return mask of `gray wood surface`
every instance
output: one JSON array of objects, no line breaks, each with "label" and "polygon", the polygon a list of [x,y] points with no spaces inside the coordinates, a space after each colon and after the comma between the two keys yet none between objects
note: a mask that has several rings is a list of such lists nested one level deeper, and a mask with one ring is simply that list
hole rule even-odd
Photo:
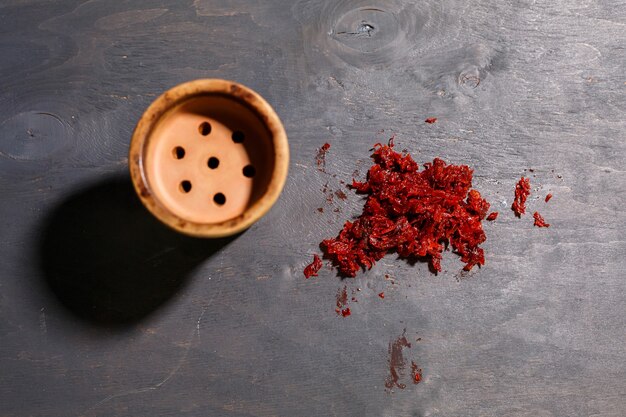
[{"label": "gray wood surface", "polygon": [[[3,0],[0,9],[0,416],[574,416],[626,416],[626,119],[626,3],[615,0],[502,1],[488,0],[255,1],[249,0],[143,1],[76,1]],[[161,227],[138,203],[128,182],[126,153],[132,128],[145,108],[160,92],[183,81],[205,77],[231,78],[258,91],[276,108],[288,132],[292,154],[289,179],[280,200],[267,216],[234,240],[206,241],[184,238]],[[326,267],[317,279],[305,280],[301,273],[322,239],[336,234],[344,220],[359,213],[363,200],[348,191],[348,200],[325,201],[324,183],[333,191],[368,169],[368,149],[392,136],[421,163],[436,156],[475,168],[475,185],[501,213],[496,223],[487,224],[486,266],[467,275],[458,274],[463,264],[450,252],[444,257],[444,273],[434,276],[423,263],[412,266],[390,255],[356,280],[342,280]],[[413,346],[404,355],[424,369],[424,382],[386,392],[388,345],[405,330]],[[528,208],[541,211],[552,228],[534,229],[531,216],[515,219],[509,209],[515,180],[529,174],[535,191]],[[344,286],[357,293],[350,318],[335,315],[335,292]],[[315,168],[316,148],[331,142],[325,174]],[[424,124],[425,117],[438,117],[436,125]],[[541,200],[550,191],[555,196],[548,205]]]}]

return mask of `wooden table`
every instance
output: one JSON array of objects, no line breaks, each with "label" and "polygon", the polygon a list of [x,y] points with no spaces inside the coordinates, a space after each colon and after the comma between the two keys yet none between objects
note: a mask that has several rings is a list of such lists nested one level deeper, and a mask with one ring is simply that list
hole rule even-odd
[{"label": "wooden table", "polygon": [[[204,0],[172,2],[149,0],[127,2],[6,0],[0,7],[0,416],[498,416],[626,416],[626,116],[626,9],[617,1],[506,2],[446,0],[298,1]],[[268,215],[239,237],[217,241],[192,240],[166,230],[139,205],[128,180],[126,155],[131,132],[144,109],[165,89],[188,80],[208,77],[230,78],[257,90],[275,107],[288,132],[292,155],[289,178],[280,200]],[[326,267],[315,279],[305,280],[302,271],[322,239],[335,235],[344,221],[360,213],[363,200],[341,184],[364,176],[369,166],[369,148],[392,137],[422,164],[436,156],[475,169],[475,185],[501,214],[496,222],[486,224],[486,266],[460,275],[461,263],[453,253],[445,253],[442,274],[432,275],[425,264],[411,265],[391,254],[358,278],[342,280]],[[411,345],[402,352],[423,369],[423,382],[414,386],[404,373],[405,389],[385,390],[389,344],[404,333]],[[515,182],[524,174],[532,180],[531,213],[538,209],[552,226],[548,230],[533,227],[531,214],[517,220],[509,209]],[[346,285],[352,316],[344,318],[335,315],[335,294]],[[330,142],[325,174],[315,168],[316,149]],[[330,192],[344,189],[349,199],[326,201]]]}]

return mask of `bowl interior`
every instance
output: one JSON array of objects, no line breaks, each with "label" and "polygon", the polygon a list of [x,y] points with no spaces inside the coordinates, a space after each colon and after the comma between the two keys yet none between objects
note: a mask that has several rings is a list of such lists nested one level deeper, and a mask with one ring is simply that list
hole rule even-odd
[{"label": "bowl interior", "polygon": [[266,126],[255,112],[232,97],[216,94],[208,94],[187,99],[169,110],[156,122],[147,139],[143,157],[144,173],[148,184],[157,201],[173,214],[188,221],[206,224],[220,223],[240,216],[266,193],[274,172],[275,156],[272,138]]}]

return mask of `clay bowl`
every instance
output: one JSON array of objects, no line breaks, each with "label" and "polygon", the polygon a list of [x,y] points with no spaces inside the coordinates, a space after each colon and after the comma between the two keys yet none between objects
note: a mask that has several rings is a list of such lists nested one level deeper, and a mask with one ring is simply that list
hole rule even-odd
[{"label": "clay bowl", "polygon": [[168,226],[182,233],[200,237],[221,237],[235,234],[249,227],[270,209],[281,193],[288,172],[289,154],[287,138],[283,125],[274,110],[261,96],[244,86],[230,81],[215,79],[201,79],[179,85],[165,92],[150,105],[137,124],[131,140],[129,159],[130,174],[137,194],[150,212]]}]

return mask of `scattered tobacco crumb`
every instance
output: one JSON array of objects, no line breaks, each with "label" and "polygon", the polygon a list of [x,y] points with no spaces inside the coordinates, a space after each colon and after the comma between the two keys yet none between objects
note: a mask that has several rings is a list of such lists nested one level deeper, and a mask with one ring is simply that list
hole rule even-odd
[{"label": "scattered tobacco crumb", "polygon": [[385,296],[384,292],[381,292],[377,295],[382,299],[386,298],[385,297]]},{"label": "scattered tobacco crumb", "polygon": [[484,265],[484,251],[478,246],[486,240],[481,221],[485,218],[490,205],[477,190],[471,189],[473,171],[466,165],[449,165],[441,159],[435,158],[432,163],[424,163],[424,170],[419,171],[419,166],[409,154],[401,154],[393,150],[393,138],[388,145],[375,144],[372,156],[374,163],[369,170],[365,182],[353,181],[352,187],[358,193],[368,195],[362,214],[355,221],[347,221],[337,237],[324,240],[320,245],[326,257],[330,259],[344,276],[354,277],[360,269],[369,269],[388,252],[395,251],[401,258],[427,261],[434,272],[441,271],[440,262],[443,250],[449,245],[461,256],[461,261],[465,263],[464,270],[471,270],[474,265]]},{"label": "scattered tobacco crumb", "polygon": [[533,216],[534,218],[534,226],[539,227],[550,227],[550,224],[546,223],[544,219],[538,212],[534,212]]},{"label": "scattered tobacco crumb", "polygon": [[348,296],[347,293],[347,288],[345,285],[342,290],[342,288],[338,289],[336,297],[336,306],[339,308],[343,308],[347,303]]},{"label": "scattered tobacco crumb", "polygon": [[335,312],[339,315],[345,317],[350,316],[351,312],[349,307],[347,307],[348,300],[347,287],[345,286],[337,290],[336,299],[336,307]]},{"label": "scattered tobacco crumb", "polygon": [[346,200],[347,199],[347,195],[342,191],[341,190],[337,190],[336,192],[335,190],[335,195],[342,200]]},{"label": "scattered tobacco crumb", "polygon": [[486,220],[491,221],[492,221],[496,220],[499,214],[499,212],[491,212],[486,218]]},{"label": "scattered tobacco crumb", "polygon": [[412,346],[405,336],[406,332],[406,328],[402,335],[394,340],[390,341],[388,351],[389,356],[388,360],[389,370],[389,374],[385,382],[385,387],[391,390],[394,386],[403,389],[407,386],[399,381],[406,364],[403,353],[403,348],[409,348]]},{"label": "scattered tobacco crumb", "polygon": [[321,268],[322,266],[322,262],[320,258],[317,254],[313,254],[313,262],[307,266],[305,267],[304,272],[305,278],[309,278],[312,276],[318,276],[318,272]]},{"label": "scattered tobacco crumb", "polygon": [[525,205],[527,198],[530,194],[530,180],[522,176],[521,178],[515,187],[515,194],[514,201],[511,207],[515,213],[517,217],[521,217],[521,215],[525,213],[526,206]]},{"label": "scattered tobacco crumb", "polygon": [[413,361],[411,361],[411,371],[413,383],[416,384],[420,383],[422,379],[422,369],[418,368],[417,364]]},{"label": "scattered tobacco crumb", "polygon": [[545,200],[546,204],[552,197],[552,194],[550,193],[546,195]]},{"label": "scattered tobacco crumb", "polygon": [[[330,186],[328,182],[326,182],[323,186],[321,190],[322,192],[325,196],[327,203],[332,204],[335,196],[343,200],[347,199],[347,195],[342,191],[341,190],[333,191]],[[335,212],[339,211],[340,210],[336,209]]]},{"label": "scattered tobacco crumb", "polygon": [[318,167],[318,171],[325,172],[325,157],[328,150],[329,150],[331,145],[328,143],[326,143],[319,148],[316,157],[316,163]]},{"label": "scattered tobacco crumb", "polygon": [[432,117],[425,119],[425,123],[432,124],[436,122],[437,122],[437,118],[433,117]]},{"label": "scattered tobacco crumb", "polygon": [[316,209],[318,210],[317,211],[321,213],[325,212],[323,211],[325,210],[321,207]]}]

